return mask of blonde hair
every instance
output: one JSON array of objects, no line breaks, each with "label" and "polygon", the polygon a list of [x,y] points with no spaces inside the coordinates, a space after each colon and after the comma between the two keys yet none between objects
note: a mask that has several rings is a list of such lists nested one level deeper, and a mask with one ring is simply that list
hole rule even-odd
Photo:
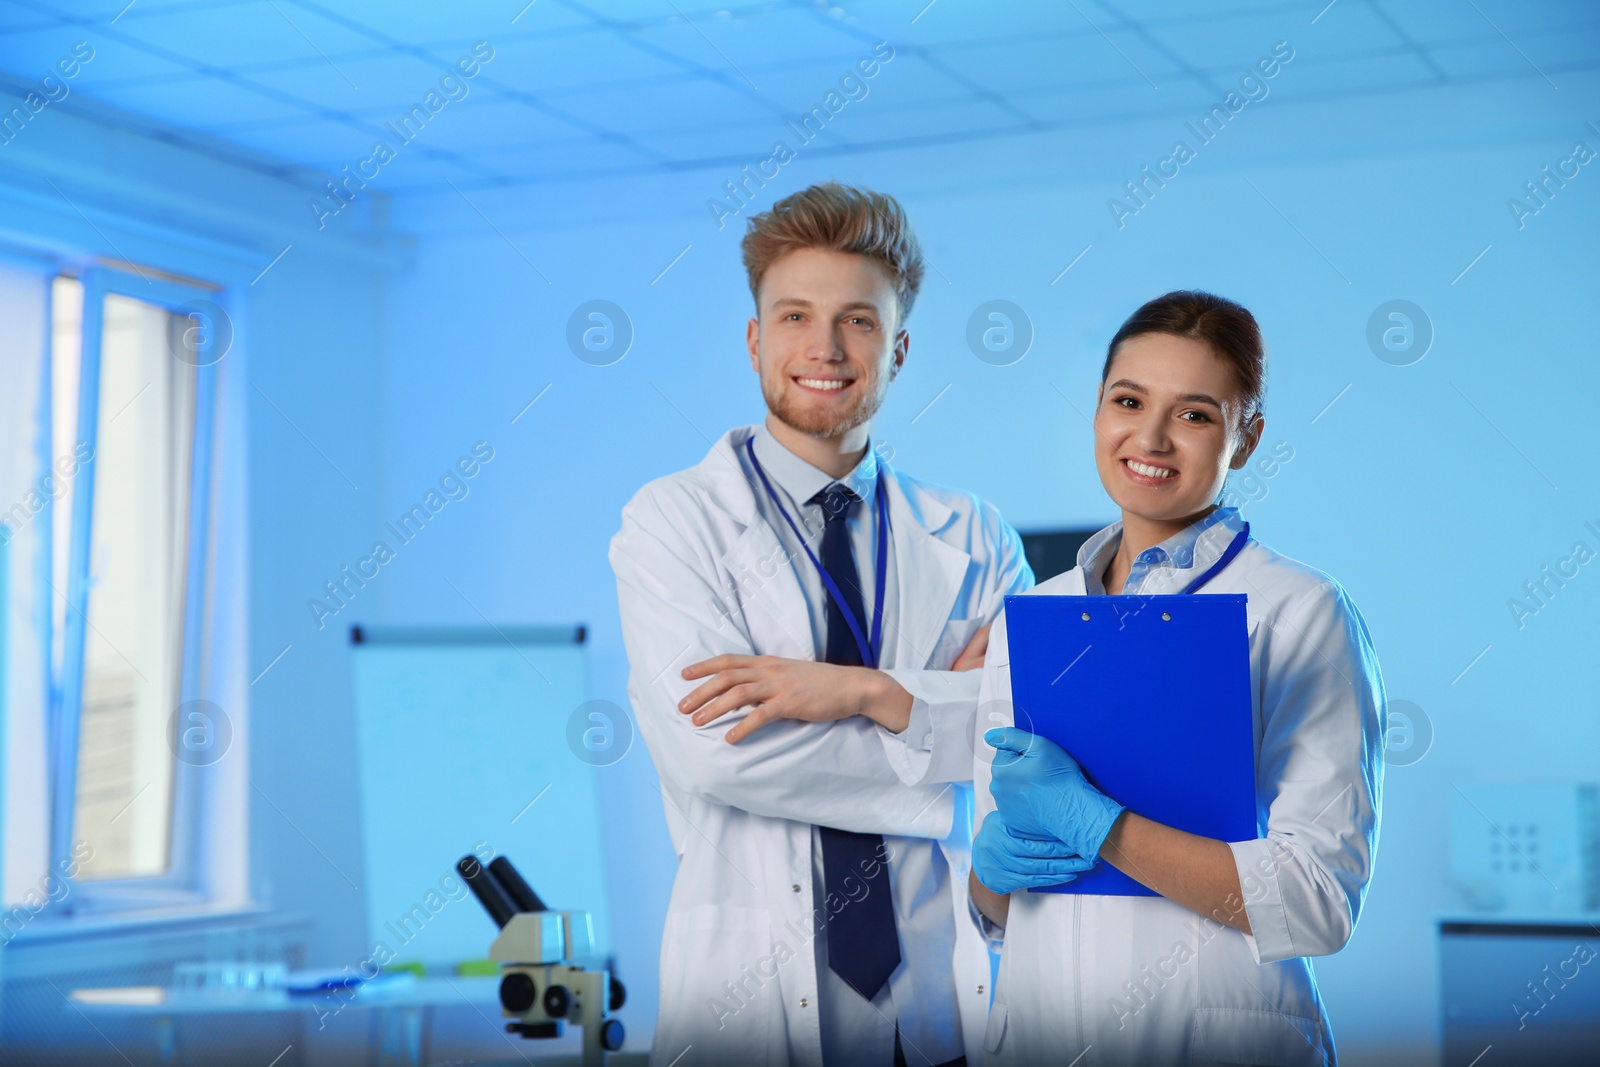
[{"label": "blonde hair", "polygon": [[759,301],[759,289],[767,269],[782,256],[797,249],[814,248],[863,255],[885,266],[893,281],[898,299],[900,322],[909,315],[923,276],[923,260],[919,244],[901,205],[891,196],[834,182],[812,185],[779,201],[769,211],[752,216],[740,245],[752,295]]}]

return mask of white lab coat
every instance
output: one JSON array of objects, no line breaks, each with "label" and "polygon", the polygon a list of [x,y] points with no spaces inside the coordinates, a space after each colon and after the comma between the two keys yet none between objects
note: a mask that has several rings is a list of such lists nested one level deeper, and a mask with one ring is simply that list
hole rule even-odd
[{"label": "white lab coat", "polygon": [[[1199,593],[1246,593],[1256,751],[1259,840],[1231,843],[1254,936],[1246,936],[1164,898],[1013,893],[995,999],[985,1040],[989,1065],[1067,1063],[1092,1046],[1081,1064],[1333,1064],[1333,1040],[1307,957],[1337,952],[1352,934],[1369,879],[1378,834],[1384,706],[1382,682],[1364,621],[1334,580],[1253,541]],[[992,629],[976,731],[1010,723],[1010,674],[1004,615]],[[977,741],[975,826],[995,808],[988,790],[993,749]],[[1036,586],[1035,594],[1081,595],[1086,591],[1080,567]],[[1140,593],[1178,592],[1151,582]]]},{"label": "white lab coat", "polygon": [[661,780],[667,820],[680,860],[663,935],[660,1010],[651,1061],[659,1064],[819,1065],[822,1061],[814,946],[826,902],[812,900],[812,825],[937,840],[950,869],[955,984],[969,1063],[978,1063],[990,993],[988,956],[965,890],[970,861],[972,739],[979,673],[947,671],[976,629],[995,618],[1007,593],[1025,590],[1033,581],[1018,538],[993,508],[971,496],[929,486],[892,469],[885,469],[898,599],[886,621],[883,667],[917,699],[912,738],[897,737],[859,716],[831,723],[776,722],[734,746],[722,739],[741,711],[697,729],[675,706],[694,686],[679,675],[683,666],[724,652],[815,659],[804,594],[774,530],[758,516],[755,496],[734,454],[755,428],[730,430],[697,466],[646,485],[627,506],[611,548],[630,669],[629,696]]}]

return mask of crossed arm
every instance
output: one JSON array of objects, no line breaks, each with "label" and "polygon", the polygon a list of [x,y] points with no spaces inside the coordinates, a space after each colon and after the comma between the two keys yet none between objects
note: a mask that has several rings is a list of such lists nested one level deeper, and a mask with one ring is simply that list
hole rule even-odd
[{"label": "crossed arm", "polygon": [[[903,724],[908,702],[913,724],[926,697],[917,688],[924,674],[931,692],[940,690],[935,678],[971,678],[940,671],[878,672],[756,654],[743,625],[732,624],[725,591],[699,543],[682,539],[676,506],[660,510],[661,500],[649,495],[625,508],[623,528],[612,541],[610,558],[617,577],[623,636],[631,665],[629,691],[641,731],[667,791],[764,816],[798,820],[860,832],[943,837],[953,815],[950,793],[931,772],[920,782],[895,763],[897,747],[918,754],[862,712],[870,710],[892,726]],[[741,607],[759,620],[772,606],[758,596]],[[706,710],[703,728],[689,718],[723,695],[722,702]],[[802,656],[799,638],[782,644],[791,657]],[[705,687],[686,709],[679,702],[698,688]],[[737,727],[733,745],[723,741]],[[684,676],[683,663],[696,663]]]},{"label": "crossed arm", "polygon": [[[702,726],[746,706],[751,712],[728,730],[724,739],[734,745],[766,724],[782,719],[823,722],[860,715],[897,734],[907,727],[914,698],[886,672],[873,669],[770,656],[719,655],[684,668],[681,676],[688,681],[707,679],[678,703],[679,713],[690,715],[695,726]],[[979,628],[950,669],[957,672],[982,667],[989,627]]]}]

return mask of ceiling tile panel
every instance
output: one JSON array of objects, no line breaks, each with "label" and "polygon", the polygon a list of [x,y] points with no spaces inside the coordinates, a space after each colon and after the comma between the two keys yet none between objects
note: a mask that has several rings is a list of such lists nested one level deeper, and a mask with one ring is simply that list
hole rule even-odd
[{"label": "ceiling tile panel", "polygon": [[1524,0],[1473,0],[1469,3],[1452,0],[1406,0],[1406,2],[1386,2],[1378,5],[1385,14],[1414,37],[1424,40],[1458,38],[1464,34],[1486,33],[1500,40],[1502,33],[1521,46],[1530,36],[1586,28],[1592,33],[1600,24],[1600,6],[1586,0],[1531,2]]},{"label": "ceiling tile panel", "polygon": [[469,154],[497,149],[509,144],[523,144],[571,139],[581,134],[580,128],[520,102],[485,94],[469,96],[458,104],[453,102],[426,130],[427,143],[445,150]]},{"label": "ceiling tile panel", "polygon": [[448,3],[389,3],[359,11],[360,6],[331,0],[321,3],[314,0],[278,0],[311,10],[333,10],[379,34],[411,43],[497,41],[509,36],[557,32],[593,24],[587,15],[548,0],[527,4],[527,0],[452,0]]},{"label": "ceiling tile panel", "polygon": [[1331,15],[1312,27],[1302,9],[1292,17],[1282,13],[1270,16],[1242,15],[1182,19],[1148,27],[1149,36],[1192,68],[1214,73],[1215,80],[1232,83],[1244,74],[1261,58],[1270,55],[1278,42],[1285,42],[1293,51],[1333,56],[1353,50],[1368,51],[1400,43],[1395,34],[1358,3],[1335,22]]},{"label": "ceiling tile panel", "polygon": [[579,34],[515,38],[493,43],[496,54],[483,73],[490,79],[517,89],[536,93],[553,90],[581,89],[618,81],[657,77],[677,77],[685,73],[682,65],[669,60],[650,56],[619,41],[615,35],[598,30]]},{"label": "ceiling tile panel", "polygon": [[[629,31],[626,36],[651,49],[668,52],[698,67],[732,73],[757,64],[825,57],[852,51],[854,43],[837,28],[799,8],[773,6],[743,15],[674,17],[663,22]],[[861,42],[859,51],[870,51],[870,44]]]},{"label": "ceiling tile panel", "polygon": [[1064,84],[1094,83],[1133,77],[1150,89],[1148,78],[1158,86],[1181,76],[1175,64],[1139,43],[1140,60],[1125,54],[1131,43],[1125,39],[1119,43],[1125,50],[1122,54],[1097,35],[1075,34],[1014,38],[934,49],[933,53],[950,68],[993,91],[1008,94],[1046,89]]},{"label": "ceiling tile panel", "polygon": [[465,166],[455,162],[431,158],[402,150],[394,159],[379,168],[377,176],[369,182],[369,189],[390,194],[402,193],[423,189],[449,191],[448,181],[463,185],[482,180],[486,172],[480,168]]},{"label": "ceiling tile panel", "polygon": [[1412,86],[1436,83],[1439,79],[1437,73],[1412,51],[1397,45],[1381,52],[1325,59],[1300,53],[1267,85],[1271,95],[1287,102],[1304,97],[1343,93],[1353,95],[1369,93],[1380,87]]},{"label": "ceiling tile panel", "polygon": [[196,76],[187,80],[125,88],[117,92],[115,99],[117,105],[137,114],[185,128],[212,127],[228,123],[304,117],[307,113],[303,107],[275,99],[271,94],[249,90],[225,79]]},{"label": "ceiling tile panel", "polygon": [[634,132],[715,121],[746,123],[774,116],[773,109],[743,91],[701,78],[687,77],[679,81],[662,83],[645,90],[633,87],[613,89],[601,88],[563,97],[560,107],[603,127],[623,132]]},{"label": "ceiling tile panel", "polygon": [[246,146],[258,152],[284,159],[292,159],[315,171],[336,172],[342,165],[355,163],[371,154],[371,147],[382,131],[370,131],[321,119],[296,118],[287,120],[222,125],[204,130],[209,135]]},{"label": "ceiling tile panel", "polygon": [[863,109],[845,133],[851,140],[860,143],[946,138],[960,139],[978,131],[1018,128],[1026,123],[988,101],[969,100],[946,102],[930,106]]},{"label": "ceiling tile panel", "polygon": [[570,138],[537,144],[510,144],[484,150],[475,157],[491,173],[521,180],[536,179],[546,180],[558,177],[620,171],[635,172],[650,166],[636,151],[596,138]]},{"label": "ceiling tile panel", "polygon": [[[869,97],[894,70],[895,59],[885,65],[872,58],[870,48],[864,47],[859,52],[747,67],[744,72],[758,85],[760,98],[771,103],[780,111],[785,113],[805,111],[822,102],[830,91]],[[871,77],[864,77],[858,63],[864,59],[869,61],[866,69],[873,72]]]},{"label": "ceiling tile panel", "polygon": [[639,135],[640,143],[680,164],[692,162],[715,161],[715,165],[729,172],[716,178],[717,183],[737,177],[739,169],[747,164],[754,169],[774,155],[775,146],[782,142],[792,151],[823,145],[844,146],[850,141],[840,130],[824,127],[820,136],[814,130],[803,136],[782,121],[771,120],[750,124],[713,124],[643,133]]},{"label": "ceiling tile panel", "polygon": [[[261,71],[243,75],[251,81],[330,110],[383,109],[397,113],[421,102],[430,90],[445,96],[439,82],[449,69],[446,64],[429,62],[406,54],[383,54],[373,57],[356,59],[331,57],[308,65],[299,64],[292,68]],[[457,96],[464,92],[469,100],[475,88],[467,78],[465,86],[454,90]]]},{"label": "ceiling tile panel", "polygon": [[120,20],[114,29],[120,34],[187,58],[198,66],[227,67],[261,61],[293,59],[355,51],[372,46],[370,38],[284,0],[257,0],[219,7],[170,8]]},{"label": "ceiling tile panel", "polygon": [[921,46],[959,43],[1025,34],[1053,34],[1093,29],[1090,20],[1103,27],[1116,21],[1084,1],[1075,5],[1066,2],[1020,5],[973,3],[963,0],[872,0],[843,1],[838,5],[847,15],[842,21],[905,43]]},{"label": "ceiling tile panel", "polygon": [[92,52],[92,59],[80,65],[71,87],[89,89],[104,83],[138,78],[171,77],[193,77],[195,72],[189,64],[162,59],[141,48],[106,38],[85,27],[68,24],[58,24],[48,29],[0,32],[0,69],[35,82],[46,74],[59,74],[57,65],[60,60],[73,57],[76,44],[83,42]]}]

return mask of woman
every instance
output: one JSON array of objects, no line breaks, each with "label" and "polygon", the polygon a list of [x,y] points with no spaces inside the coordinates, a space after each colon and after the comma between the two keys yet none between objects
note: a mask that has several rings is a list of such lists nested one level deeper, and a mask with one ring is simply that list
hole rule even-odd
[{"label": "woman", "polygon": [[[1334,1045],[1307,957],[1337,952],[1351,935],[1370,875],[1380,808],[1383,689],[1366,626],[1336,581],[1253,540],[1236,510],[1217,506],[1229,469],[1242,469],[1261,439],[1265,359],[1257,323],[1244,307],[1207,293],[1173,292],[1149,302],[1126,321],[1109,344],[1094,420],[1097,472],[1123,516],[1083,545],[1076,568],[1033,589],[1043,595],[1164,594],[1185,592],[1246,594],[1257,771],[1258,839],[1230,843],[1198,836],[1143,818],[1098,791],[1061,747],[1008,725],[1011,689],[1005,615],[991,633],[980,706],[1007,709],[991,719],[975,770],[978,821],[971,892],[980,911],[1004,931],[1000,973],[985,1042],[991,1064],[1332,1064]],[[1109,863],[1159,894],[1151,897],[1027,893],[1028,888],[1059,884],[1098,862]]]}]

